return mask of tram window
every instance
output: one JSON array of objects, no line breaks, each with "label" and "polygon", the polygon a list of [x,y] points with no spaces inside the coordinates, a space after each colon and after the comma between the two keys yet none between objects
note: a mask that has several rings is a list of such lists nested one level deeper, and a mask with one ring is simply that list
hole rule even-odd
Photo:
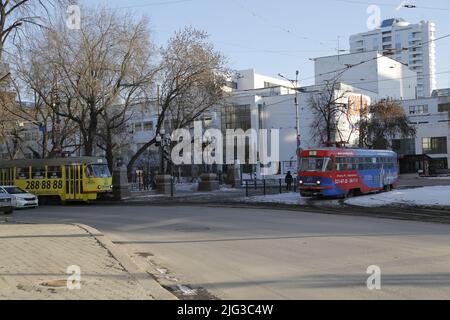
[{"label": "tram window", "polygon": [[48,179],[61,179],[62,177],[62,172],[61,167],[57,166],[52,166],[48,167],[48,174],[47,172]]},{"label": "tram window", "polygon": [[24,168],[17,168],[16,171],[16,179],[21,180],[25,180],[30,179],[30,172],[28,167]]},{"label": "tram window", "polygon": [[3,181],[6,181],[10,180],[10,169],[2,169],[1,172],[1,177]]},{"label": "tram window", "polygon": [[[86,174],[88,177],[103,178],[107,178],[111,176],[111,174],[107,165],[101,164],[91,164],[93,165],[88,165],[86,169]],[[323,163],[322,161],[322,165],[323,167]]]},{"label": "tram window", "polygon": [[45,168],[39,168],[33,167],[32,170],[32,179],[45,179]]}]

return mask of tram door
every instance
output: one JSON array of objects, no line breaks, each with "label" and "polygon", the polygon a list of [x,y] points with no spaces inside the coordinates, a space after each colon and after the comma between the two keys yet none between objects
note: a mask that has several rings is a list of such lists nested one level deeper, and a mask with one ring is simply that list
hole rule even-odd
[{"label": "tram door", "polygon": [[83,165],[69,165],[65,167],[66,179],[66,199],[71,200],[82,200],[83,190]]},{"label": "tram door", "polygon": [[14,169],[13,168],[9,168],[7,169],[1,169],[0,174],[0,181],[2,185],[15,185],[14,179],[15,179],[14,173]]}]

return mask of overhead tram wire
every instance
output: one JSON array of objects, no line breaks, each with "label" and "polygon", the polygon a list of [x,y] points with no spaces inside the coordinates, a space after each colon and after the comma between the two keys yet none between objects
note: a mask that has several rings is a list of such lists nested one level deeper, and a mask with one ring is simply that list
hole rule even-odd
[{"label": "overhead tram wire", "polygon": [[[335,70],[317,75],[318,76],[320,76],[337,73],[343,71],[345,71],[344,72],[353,68],[364,64],[370,62],[377,60],[383,57],[390,57],[387,55],[380,54],[382,55],[366,60],[360,62],[353,65],[347,65],[347,67]],[[425,42],[421,42],[420,44],[402,48],[402,51],[404,51],[421,47],[429,43],[434,42],[448,38],[450,38],[450,34],[448,34]],[[313,79],[317,76],[316,75],[308,77],[299,80],[299,81],[303,81]],[[396,60],[398,62],[404,65],[406,64]],[[368,52],[376,52],[374,51],[365,51]]]},{"label": "overhead tram wire", "polygon": [[120,7],[113,7],[109,9],[112,10],[120,10],[129,9],[142,8],[156,6],[172,5],[177,4],[185,3],[189,2],[193,2],[196,0],[171,0],[169,1],[164,1],[152,2],[144,4],[140,4]]},{"label": "overhead tram wire", "polygon": [[263,16],[257,13],[248,7],[236,0],[232,0],[234,3],[242,9],[246,11],[254,17],[262,21],[273,28],[275,28],[301,40],[314,41],[325,47],[331,51],[335,51],[337,49],[329,47],[328,46],[328,45],[324,43],[324,41],[317,40],[303,35],[300,35],[285,27],[277,24],[272,23],[272,21],[266,17]]},{"label": "overhead tram wire", "polygon": [[[366,5],[375,5],[387,7],[398,8],[403,8],[422,9],[427,10],[446,11],[450,11],[450,8],[434,7],[423,6],[410,4],[405,3],[401,5],[398,5],[390,3],[382,3],[370,2],[351,0],[334,0],[332,1],[338,2],[351,4]],[[413,7],[407,7],[407,5],[411,5]]]}]

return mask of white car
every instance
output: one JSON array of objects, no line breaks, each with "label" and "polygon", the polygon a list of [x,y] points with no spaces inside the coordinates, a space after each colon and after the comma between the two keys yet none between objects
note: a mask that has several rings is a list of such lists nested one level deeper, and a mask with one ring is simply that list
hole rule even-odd
[{"label": "white car", "polygon": [[14,198],[15,198],[15,207],[18,208],[34,208],[38,207],[39,202],[38,201],[38,197],[18,187],[14,186],[0,186],[0,191],[2,191],[10,195]]}]

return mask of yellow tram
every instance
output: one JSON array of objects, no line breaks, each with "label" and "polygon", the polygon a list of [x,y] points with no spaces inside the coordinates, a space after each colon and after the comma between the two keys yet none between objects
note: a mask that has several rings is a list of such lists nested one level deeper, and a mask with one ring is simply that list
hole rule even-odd
[{"label": "yellow tram", "polygon": [[100,194],[112,192],[112,177],[105,158],[87,157],[80,157],[78,158],[68,158],[24,160],[0,161],[0,185],[14,185],[30,192],[41,198],[58,198],[62,201],[83,201],[96,200]]}]

